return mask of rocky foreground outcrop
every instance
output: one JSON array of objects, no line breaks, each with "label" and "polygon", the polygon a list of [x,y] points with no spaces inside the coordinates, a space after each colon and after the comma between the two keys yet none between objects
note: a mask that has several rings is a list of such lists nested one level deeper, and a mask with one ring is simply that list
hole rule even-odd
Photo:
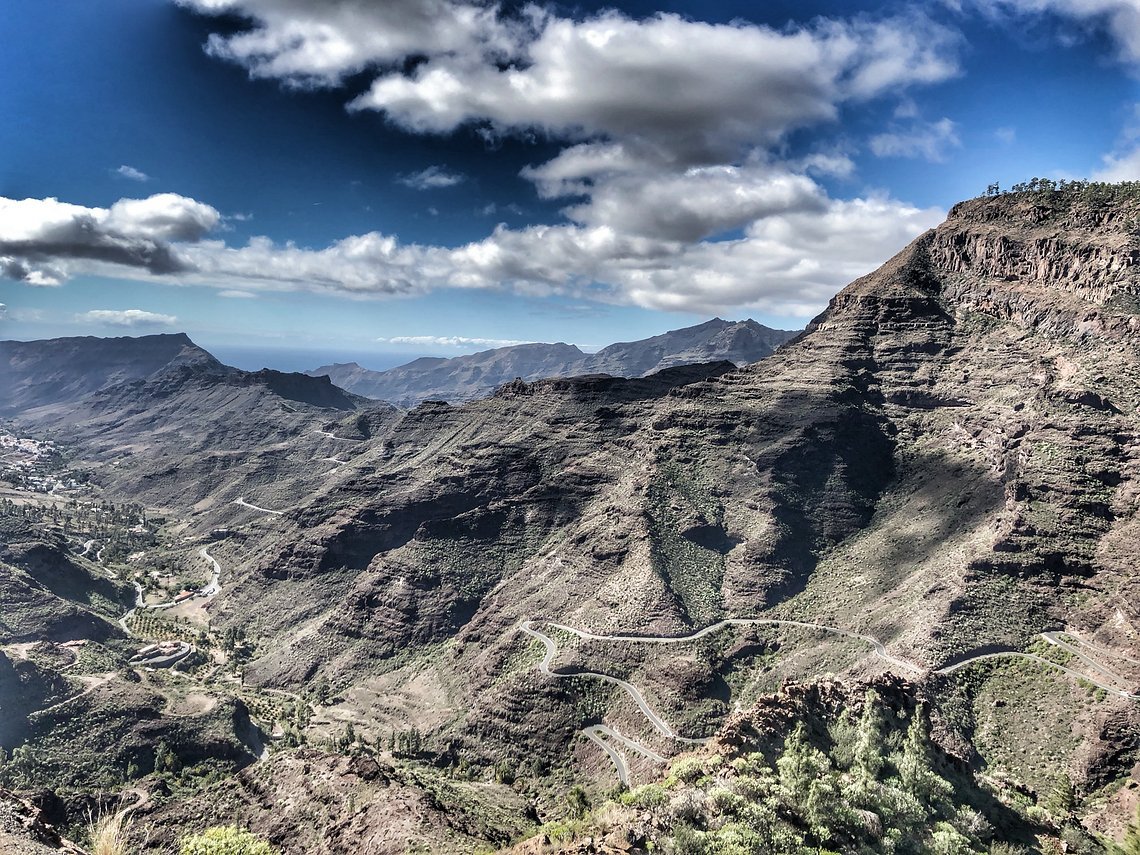
[{"label": "rocky foreground outcrop", "polygon": [[46,821],[41,810],[28,801],[17,796],[13,793],[0,788],[0,851],[7,855],[58,855],[63,852],[72,855],[87,855],[77,845],[62,837],[56,829]]}]

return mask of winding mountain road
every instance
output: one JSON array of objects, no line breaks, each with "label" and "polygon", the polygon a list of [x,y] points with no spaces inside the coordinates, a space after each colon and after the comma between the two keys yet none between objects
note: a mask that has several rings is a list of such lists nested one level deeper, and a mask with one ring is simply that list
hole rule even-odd
[{"label": "winding mountain road", "polygon": [[315,428],[313,432],[330,439],[346,442],[350,442],[357,443],[362,441],[358,439],[340,437],[330,432]]},{"label": "winding mountain road", "polygon": [[[1038,663],[1060,671],[1090,684],[1112,695],[1131,700],[1140,700],[1140,694],[1135,694],[1098,680],[1085,673],[1078,671],[1056,662],[1037,655],[1016,651],[996,651],[976,655],[949,666],[938,669],[930,673],[940,675],[948,675],[980,661],[999,658],[1017,658]],[[1081,659],[1087,661],[1087,657],[1081,656]],[[1122,677],[1121,682],[1127,682]],[[1097,670],[1102,670],[1098,665]]]},{"label": "winding mountain road", "polygon": [[1045,632],[1040,635],[1046,642],[1067,652],[1094,670],[1119,684],[1126,684],[1129,680],[1087,655],[1076,646],[1067,641],[1057,632]]},{"label": "winding mountain road", "polygon": [[198,594],[206,599],[211,599],[220,591],[220,578],[221,568],[219,564],[208,552],[208,546],[203,546],[198,553],[202,558],[211,563],[213,571],[208,584],[199,590]]},{"label": "winding mountain road", "polygon": [[875,638],[839,628],[815,623],[790,620],[755,618],[737,618],[720,621],[691,634],[682,636],[600,635],[558,623],[550,623],[550,625],[578,636],[584,639],[611,642],[639,642],[657,644],[666,644],[690,642],[717,632],[727,627],[762,625],[788,626],[819,631],[838,635],[867,643],[875,654],[889,663],[912,673],[921,674],[923,670],[912,663],[889,654],[884,645]]},{"label": "winding mountain road", "polygon": [[[556,622],[543,623],[586,640],[608,642],[628,642],[654,644],[674,644],[694,641],[729,627],[764,625],[793,627],[826,632],[867,643],[875,655],[897,668],[919,676],[927,674],[948,675],[983,660],[1007,657],[1019,658],[1047,666],[1089,683],[1115,696],[1140,701],[1140,696],[1119,688],[1119,684],[1128,684],[1128,680],[1092,658],[1055,632],[1043,632],[1040,637],[1046,642],[1066,651],[1097,673],[1117,683],[1112,685],[1041,656],[1013,650],[988,651],[969,656],[951,665],[931,671],[888,653],[882,642],[872,637],[837,627],[809,622],[763,618],[734,618],[720,621],[685,636],[603,635]],[[525,620],[516,628],[543,643],[545,651],[537,669],[553,678],[588,677],[617,685],[629,695],[648,722],[662,735],[676,742],[688,744],[704,744],[708,739],[681,737],[654,711],[640,691],[628,681],[598,672],[576,669],[554,669],[552,663],[558,653],[557,642],[536,628],[533,620]],[[581,734],[602,748],[613,764],[620,782],[629,786],[628,764],[614,743],[636,752],[656,763],[665,763],[667,759],[649,748],[603,724],[595,724],[582,729]]]},{"label": "winding mountain road", "polygon": [[255,505],[247,502],[244,497],[240,497],[232,502],[234,504],[272,515],[284,515],[285,511],[274,510]]},{"label": "winding mountain road", "polygon": [[[118,620],[120,627],[129,635],[133,635],[127,625],[136,612],[141,609],[150,610],[163,610],[175,607],[179,602],[173,601],[151,604],[145,604],[145,590],[137,581],[132,583],[136,592],[135,604]],[[212,565],[212,575],[207,584],[197,591],[195,595],[207,599],[212,599],[220,590],[220,580],[221,566],[208,552],[208,546],[204,546],[199,549],[198,554]]]}]

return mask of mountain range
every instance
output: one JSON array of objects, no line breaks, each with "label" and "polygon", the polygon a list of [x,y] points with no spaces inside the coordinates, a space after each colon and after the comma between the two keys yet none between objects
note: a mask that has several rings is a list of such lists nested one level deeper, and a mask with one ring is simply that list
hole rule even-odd
[{"label": "mountain range", "polygon": [[[623,379],[606,373],[510,380],[462,407],[430,400],[404,410],[339,390],[325,377],[227,370],[185,341],[163,341],[133,374],[107,358],[87,380],[34,391],[35,377],[67,374],[51,354],[72,345],[43,344],[42,370],[25,360],[14,389],[29,408],[13,413],[15,429],[68,442],[68,462],[111,500],[163,510],[155,547],[122,548],[108,565],[92,562],[82,516],[31,521],[6,504],[5,590],[28,604],[20,620],[0,625],[0,680],[22,684],[18,728],[28,747],[16,768],[0,766],[0,786],[57,787],[79,807],[96,790],[142,801],[131,813],[139,846],[169,851],[183,828],[237,822],[292,852],[473,852],[532,836],[517,852],[660,851],[729,831],[800,836],[786,851],[888,851],[889,829],[907,827],[912,851],[984,851],[991,840],[1040,851],[1100,851],[1096,835],[1120,836],[1140,793],[1140,365],[1140,199],[1133,186],[1086,185],[971,199],[885,264],[841,291],[805,331],[754,364],[723,358]],[[194,598],[167,631],[188,633],[212,658],[188,676],[167,680],[129,667],[130,642],[106,617],[123,581],[146,577],[152,560],[202,571],[205,548],[220,567],[217,593]],[[883,741],[862,779],[842,745],[859,719]],[[86,604],[35,639],[28,627],[60,598]],[[831,788],[794,795],[787,756]],[[71,624],[89,636],[82,655],[64,655],[58,635]],[[664,358],[641,346],[626,348],[622,364],[658,367]],[[917,756],[932,788],[915,808]],[[154,755],[159,740],[180,760],[180,773]],[[56,566],[74,582],[42,592]]]},{"label": "mountain range", "polygon": [[443,400],[454,404],[487,396],[497,387],[518,378],[524,380],[606,373],[616,377],[641,377],[677,365],[725,360],[741,366],[762,359],[798,333],[771,329],[750,319],[736,322],[716,318],[701,324],[669,332],[643,340],[612,344],[588,355],[574,345],[533,343],[508,346],[452,358],[425,357],[385,371],[371,371],[353,363],[332,364],[306,372],[314,376],[328,375],[336,385],[360,395],[404,406],[413,406],[425,400]]}]

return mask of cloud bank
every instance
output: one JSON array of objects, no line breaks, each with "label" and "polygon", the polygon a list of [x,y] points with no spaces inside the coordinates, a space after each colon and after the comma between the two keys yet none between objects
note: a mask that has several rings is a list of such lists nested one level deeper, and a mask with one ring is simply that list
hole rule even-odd
[{"label": "cloud bank", "polygon": [[61,202],[57,198],[15,200],[0,197],[0,274],[33,285],[47,286],[58,285],[77,270],[90,269],[90,265],[141,269],[157,276],[187,271],[187,263],[172,249],[175,242],[196,241],[220,223],[218,210],[189,198],[167,193],[140,199],[121,199],[109,208],[92,208]]},{"label": "cloud bank", "polygon": [[126,310],[91,310],[76,316],[76,320],[85,323],[127,328],[164,326],[168,327],[176,325],[178,320],[175,316],[151,312],[138,309]]},{"label": "cloud bank", "polygon": [[[825,19],[778,30],[748,23],[710,24],[664,13],[640,20],[611,10],[575,20],[542,7],[440,0],[346,0],[317,4],[301,0],[179,0],[201,14],[238,16],[246,28],[209,38],[207,51],[258,76],[296,87],[337,87],[363,73],[368,87],[345,105],[355,111],[375,111],[411,134],[444,134],[471,126],[488,136],[539,135],[562,144],[559,154],[522,172],[540,197],[564,202],[562,222],[511,229],[500,226],[483,239],[458,247],[408,244],[378,231],[348,236],[320,249],[257,238],[237,247],[210,234],[221,222],[216,208],[168,193],[99,210],[53,200],[0,200],[0,273],[31,284],[56,285],[75,273],[91,272],[217,287],[223,291],[302,290],[362,296],[413,295],[437,288],[501,289],[529,295],[559,294],[667,310],[720,313],[752,308],[780,315],[811,315],[848,280],[868,271],[943,215],[874,193],[853,199],[831,198],[816,177],[850,173],[850,159],[822,152],[793,162],[779,154],[791,131],[836,121],[842,111],[877,98],[904,98],[910,90],[958,75],[958,37],[918,12],[887,18]],[[879,140],[881,151],[925,157],[952,143],[953,123],[946,119],[931,143],[902,137]],[[464,177],[434,166],[399,180],[418,190],[454,186]]]},{"label": "cloud bank", "polygon": [[427,346],[465,348],[474,346],[481,347],[496,348],[534,343],[529,341],[485,338],[475,338],[460,336],[448,336],[425,335],[421,336],[400,336],[376,339],[377,342],[396,345]]},{"label": "cloud bank", "polygon": [[[566,294],[594,300],[668,310],[716,313],[728,308],[751,307],[778,314],[807,316],[816,311],[842,285],[874,267],[917,234],[941,221],[941,210],[917,208],[887,197],[843,201],[830,199],[804,177],[777,174],[766,200],[773,210],[758,216],[758,201],[743,197],[753,219],[737,238],[717,240],[686,240],[724,225],[718,211],[704,212],[696,198],[681,207],[688,214],[647,221],[618,207],[595,214],[598,223],[499,227],[485,239],[454,248],[403,244],[395,237],[374,232],[348,237],[316,250],[255,237],[242,247],[200,237],[211,207],[191,199],[125,200],[111,209],[137,214],[125,239],[122,214],[114,221],[103,211],[46,200],[0,200],[0,212],[13,208],[21,212],[19,232],[0,217],[0,253],[24,253],[0,258],[10,276],[34,284],[57,284],[68,275],[87,273],[215,287],[230,296],[267,290],[330,293],[357,297],[415,295],[442,288],[499,289],[530,295]],[[104,223],[102,228],[85,233],[74,224]],[[120,223],[111,238],[107,221]],[[155,210],[168,212],[162,217],[142,216]]]}]

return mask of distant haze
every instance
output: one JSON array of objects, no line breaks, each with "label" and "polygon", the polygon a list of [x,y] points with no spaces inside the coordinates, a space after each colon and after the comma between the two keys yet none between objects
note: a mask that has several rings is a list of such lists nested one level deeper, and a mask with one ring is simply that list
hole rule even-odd
[{"label": "distant haze", "polygon": [[203,345],[222,362],[244,370],[252,371],[267,368],[288,372],[301,372],[311,369],[316,365],[353,361],[371,370],[382,371],[409,362],[426,354],[412,352],[378,352],[357,350],[280,348],[246,347],[210,343]]}]

